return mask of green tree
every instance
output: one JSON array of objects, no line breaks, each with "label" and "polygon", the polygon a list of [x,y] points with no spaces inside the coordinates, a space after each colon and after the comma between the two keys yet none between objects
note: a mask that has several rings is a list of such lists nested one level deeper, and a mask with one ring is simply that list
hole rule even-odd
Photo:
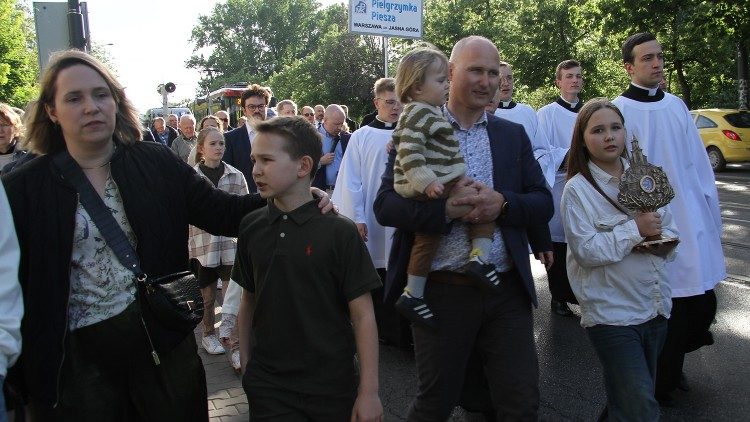
[{"label": "green tree", "polygon": [[0,101],[6,102],[14,106],[23,107],[35,96],[37,87],[35,83],[38,73],[38,67],[33,27],[28,10],[18,0],[0,0],[0,53]]},{"label": "green tree", "polygon": [[191,42],[195,43],[195,54],[186,62],[187,66],[205,72],[200,83],[200,92],[204,92],[208,89],[215,89],[224,84],[246,81],[260,82],[297,60],[311,54],[315,49],[322,35],[316,3],[312,0],[278,0],[271,2],[260,0],[229,0],[225,3],[216,4],[210,14],[200,16],[196,25],[192,31]]},{"label": "green tree", "polygon": [[310,55],[296,61],[271,77],[267,83],[272,87],[277,98],[291,98],[300,105],[311,104],[346,104],[350,110],[350,117],[357,119],[372,110],[372,87],[376,79],[382,76],[382,53],[379,37],[363,36],[347,32],[347,21],[346,8],[340,5],[331,5],[323,11],[325,17],[322,21],[326,33],[320,41],[316,51]]}]

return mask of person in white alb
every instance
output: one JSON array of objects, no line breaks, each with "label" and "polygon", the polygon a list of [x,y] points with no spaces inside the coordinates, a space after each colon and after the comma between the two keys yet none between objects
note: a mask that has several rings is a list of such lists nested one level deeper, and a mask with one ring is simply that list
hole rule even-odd
[{"label": "person in white alb", "polygon": [[607,98],[589,100],[580,111],[574,131],[568,162],[568,181],[565,186],[561,203],[562,220],[568,244],[567,267],[572,289],[581,306],[581,321],[602,365],[607,397],[606,420],[621,421],[658,421],[660,416],[659,406],[655,398],[655,376],[658,355],[665,341],[671,306],[671,292],[665,268],[666,262],[674,258],[676,243],[662,243],[648,246],[640,245],[647,237],[660,235],[665,238],[677,238],[678,234],[667,206],[653,212],[634,212],[624,209],[617,201],[620,180],[630,164],[622,157],[625,145],[625,132],[622,114]]},{"label": "person in white alb", "polygon": [[709,329],[716,312],[716,298],[713,290],[716,284],[727,276],[721,242],[722,226],[718,194],[713,173],[699,134],[686,106],[679,98],[660,89],[659,84],[663,77],[664,57],[661,45],[651,33],[641,33],[630,36],[622,45],[624,66],[632,81],[628,89],[613,101],[624,115],[629,138],[636,137],[651,163],[664,169],[675,192],[675,196],[670,207],[681,235],[679,254],[675,260],[667,265],[668,280],[672,288],[674,305],[665,346],[659,361],[657,376],[657,398],[665,406],[674,402],[670,394],[675,388],[688,389],[681,370],[686,353],[714,342]]},{"label": "person in white alb", "polygon": [[556,169],[555,162],[559,166],[567,152],[567,148],[551,147],[544,130],[539,130],[539,118],[533,108],[527,104],[518,103],[513,100],[514,88],[514,73],[511,65],[505,62],[500,63],[500,85],[494,100],[494,106],[493,114],[504,119],[523,125],[526,132],[531,142],[534,155],[539,163],[546,180],[550,187],[554,185]]},{"label": "person in white alb", "polygon": [[[21,351],[21,337],[20,328],[23,309],[21,290],[18,279],[20,252],[13,221],[7,198],[2,184],[0,184],[0,388],[2,388],[9,367],[14,364]],[[4,395],[0,393],[0,421],[6,421]]]},{"label": "person in white alb", "polygon": [[556,101],[544,106],[538,110],[539,128],[546,136],[551,147],[557,151],[555,159],[550,162],[551,167],[556,171],[552,191],[555,212],[549,226],[551,236],[553,244],[553,265],[547,269],[549,291],[551,295],[551,309],[554,314],[565,316],[574,316],[567,303],[576,303],[576,299],[571,290],[565,266],[566,246],[565,236],[562,225],[559,205],[566,178],[566,172],[564,160],[570,145],[577,114],[583,103],[578,96],[583,87],[582,67],[578,61],[572,60],[565,60],[557,65],[555,83],[561,93]]},{"label": "person in white alb", "polygon": [[388,159],[387,145],[391,140],[392,133],[403,107],[395,95],[395,81],[391,78],[381,78],[374,85],[375,102],[378,112],[376,119],[370,124],[355,131],[352,135],[340,166],[332,199],[338,206],[341,214],[353,220],[356,224],[361,237],[365,242],[376,269],[382,270],[386,269],[394,228],[386,228],[379,224],[375,218],[372,206],[381,183],[381,179]]},{"label": "person in white alb", "polygon": [[[376,117],[367,125],[361,127],[352,133],[347,149],[343,156],[332,197],[339,208],[339,213],[354,221],[360,234],[366,245],[371,258],[383,284],[386,284],[386,270],[395,228],[382,226],[375,218],[373,204],[381,184],[381,179],[388,160],[387,144],[391,141],[393,132],[403,107],[395,93],[395,80],[391,78],[380,78],[374,83],[373,90],[374,98],[373,102],[377,111]],[[382,287],[372,292],[379,337],[382,343],[399,344],[409,344],[411,333],[406,320],[395,311],[392,301],[385,300],[384,294],[386,290]]]}]

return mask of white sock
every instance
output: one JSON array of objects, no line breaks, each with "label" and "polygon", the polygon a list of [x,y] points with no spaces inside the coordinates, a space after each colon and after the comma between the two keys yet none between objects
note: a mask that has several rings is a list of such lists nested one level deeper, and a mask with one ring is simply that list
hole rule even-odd
[{"label": "white sock", "polygon": [[407,277],[407,285],[404,290],[411,296],[415,298],[423,298],[424,294],[424,290],[426,283],[426,277],[413,275],[409,274]]},{"label": "white sock", "polygon": [[472,254],[477,256],[483,261],[487,263],[492,244],[492,239],[488,238],[480,237],[471,240],[472,244]]}]

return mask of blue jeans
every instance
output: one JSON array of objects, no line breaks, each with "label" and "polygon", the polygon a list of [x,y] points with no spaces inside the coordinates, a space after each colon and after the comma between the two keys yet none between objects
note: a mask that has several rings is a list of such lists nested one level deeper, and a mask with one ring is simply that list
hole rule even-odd
[{"label": "blue jeans", "polygon": [[598,325],[585,329],[602,365],[607,395],[608,421],[658,421],[660,413],[658,404],[654,396],[657,359],[665,341],[667,329],[667,320],[663,317],[659,316],[640,325],[624,326]]}]

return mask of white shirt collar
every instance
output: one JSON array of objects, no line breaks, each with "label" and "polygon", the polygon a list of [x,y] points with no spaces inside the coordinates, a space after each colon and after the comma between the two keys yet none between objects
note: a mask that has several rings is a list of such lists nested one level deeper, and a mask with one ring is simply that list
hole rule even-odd
[{"label": "white shirt collar", "polygon": [[648,92],[648,96],[654,96],[658,93],[657,92],[659,89],[658,85],[654,88],[648,88],[637,84],[631,81],[631,84],[636,87],[646,91]]},{"label": "white shirt collar", "polygon": [[[591,173],[594,178],[598,183],[607,184],[613,182],[619,185],[620,178],[611,175],[602,169],[590,160],[588,164]],[[623,172],[629,168],[629,164],[628,160],[621,157],[620,159],[623,165]]]}]

